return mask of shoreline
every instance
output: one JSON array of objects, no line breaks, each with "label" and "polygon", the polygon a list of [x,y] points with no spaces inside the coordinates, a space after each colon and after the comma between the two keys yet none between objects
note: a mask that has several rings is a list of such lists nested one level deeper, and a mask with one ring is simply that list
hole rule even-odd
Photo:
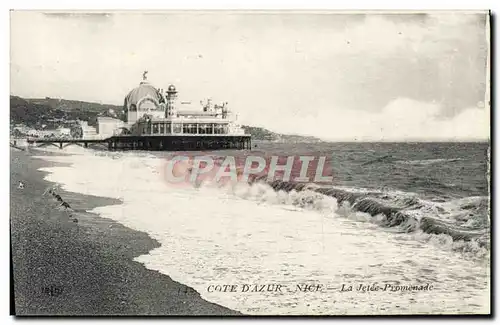
[{"label": "shoreline", "polygon": [[[44,315],[91,316],[102,315],[213,316],[226,316],[243,314],[205,300],[192,288],[172,280],[169,276],[147,269],[133,258],[147,253],[161,244],[145,233],[128,228],[114,221],[86,211],[105,205],[122,204],[119,200],[68,192],[58,188],[57,192],[75,211],[70,213],[59,209],[59,203],[48,194],[41,196],[54,183],[44,180],[46,173],[38,168],[62,165],[33,158],[30,153],[10,149],[10,215],[13,280],[15,311],[16,316]],[[19,180],[24,182],[26,188],[18,189]],[[48,155],[37,151],[36,155]]]}]

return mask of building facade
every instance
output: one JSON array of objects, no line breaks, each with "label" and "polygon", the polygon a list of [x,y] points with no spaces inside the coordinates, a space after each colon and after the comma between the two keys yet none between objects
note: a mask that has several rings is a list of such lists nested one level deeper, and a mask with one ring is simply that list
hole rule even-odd
[{"label": "building facade", "polygon": [[97,117],[97,126],[96,131],[100,138],[107,138],[112,136],[121,135],[123,131],[123,129],[127,129],[124,121],[117,119],[109,117]]},{"label": "building facade", "polygon": [[177,103],[178,94],[175,86],[171,85],[165,90],[156,88],[147,81],[144,74],[143,79],[136,88],[132,89],[124,99],[123,112],[124,120],[107,117],[98,117],[97,138],[108,142],[110,150],[164,150],[251,149],[251,136],[244,133],[243,129],[236,123],[236,119],[229,109],[227,102],[220,105],[215,105],[209,100],[198,109],[184,110],[178,108]]},{"label": "building facade", "polygon": [[236,120],[229,110],[227,103],[220,105],[212,105],[211,99],[199,110],[178,110],[177,105],[177,91],[174,85],[170,85],[166,90],[154,88],[147,80],[142,80],[138,86],[130,91],[124,100],[124,108],[126,121],[108,118],[98,118],[98,133],[103,136],[125,134],[136,136],[146,135],[151,136],[182,135],[201,135],[205,136],[216,135],[244,135],[244,130],[236,124]]}]

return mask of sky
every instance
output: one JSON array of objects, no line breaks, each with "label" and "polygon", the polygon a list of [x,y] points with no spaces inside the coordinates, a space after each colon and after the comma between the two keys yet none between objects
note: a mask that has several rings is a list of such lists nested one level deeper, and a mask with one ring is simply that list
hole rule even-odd
[{"label": "sky", "polygon": [[240,123],[265,127],[277,132],[311,135],[334,141],[392,141],[485,140],[489,138],[488,56],[489,52],[487,13],[478,12],[383,13],[295,12],[210,12],[206,11],[176,12],[110,12],[106,13],[13,11],[11,15],[11,94],[29,98],[48,97],[90,101],[121,105],[126,94],[141,81],[143,71],[148,70],[148,80],[159,89],[174,83],[179,93],[179,100],[198,104],[200,100],[210,97],[216,102],[228,101],[230,109],[236,112]]}]

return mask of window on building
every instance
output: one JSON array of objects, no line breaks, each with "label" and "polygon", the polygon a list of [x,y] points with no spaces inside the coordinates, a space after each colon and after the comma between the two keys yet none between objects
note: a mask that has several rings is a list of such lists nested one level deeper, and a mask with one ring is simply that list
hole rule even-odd
[{"label": "window on building", "polygon": [[216,124],[214,128],[214,133],[217,134],[226,134],[227,132],[227,125],[217,124]]},{"label": "window on building", "polygon": [[184,124],[183,127],[183,133],[186,134],[196,134],[197,132],[197,124]]},{"label": "window on building", "polygon": [[159,125],[158,123],[154,123],[153,126],[153,134],[158,134],[159,132]]},{"label": "window on building", "polygon": [[175,123],[171,125],[173,125],[173,132],[171,133],[177,133],[177,134],[182,132],[182,125],[179,123]]},{"label": "window on building", "polygon": [[165,126],[165,133],[168,134],[172,133],[171,128],[171,123],[166,123]]},{"label": "window on building", "polygon": [[160,131],[159,129],[160,134],[165,134],[165,125],[166,124],[162,123],[160,125]]}]

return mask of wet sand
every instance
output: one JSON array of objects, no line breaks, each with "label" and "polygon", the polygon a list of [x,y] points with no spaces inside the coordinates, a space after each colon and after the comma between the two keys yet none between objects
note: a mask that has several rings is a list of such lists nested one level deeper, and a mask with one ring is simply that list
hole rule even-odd
[{"label": "wet sand", "polygon": [[[49,166],[48,162],[31,158],[27,152],[11,149],[10,210],[12,259],[14,287],[15,315],[209,315],[240,315],[240,313],[203,300],[196,291],[156,271],[148,270],[140,263],[133,261],[134,257],[147,253],[160,245],[145,233],[129,229],[109,219],[85,212],[95,207],[121,203],[115,200],[66,192],[61,189],[56,191],[76,212],[69,212],[59,208],[60,203],[49,194],[42,195],[52,184],[43,180],[45,174],[37,169]],[[19,180],[25,183],[24,189],[18,189]]]}]

